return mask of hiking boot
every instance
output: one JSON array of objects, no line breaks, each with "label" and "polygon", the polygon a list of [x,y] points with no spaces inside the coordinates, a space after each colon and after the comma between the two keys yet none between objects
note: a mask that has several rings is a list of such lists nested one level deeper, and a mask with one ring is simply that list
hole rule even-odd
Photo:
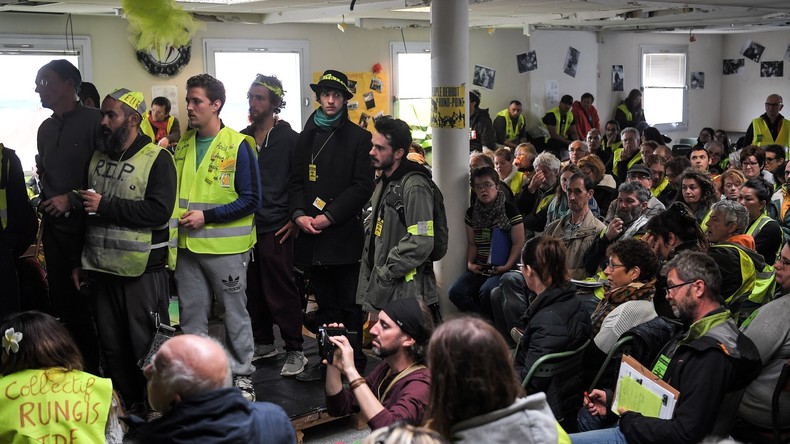
[{"label": "hiking boot", "polygon": [[296,375],[296,379],[303,382],[318,381],[323,380],[325,376],[325,367],[320,364],[313,364],[307,366],[302,372]]},{"label": "hiking boot", "polygon": [[272,357],[277,355],[278,351],[274,345],[275,344],[255,344],[254,351],[253,360],[257,360],[259,359]]},{"label": "hiking boot", "polygon": [[256,401],[256,396],[251,377],[243,375],[233,375],[233,382],[234,386],[240,389],[242,395],[247,401],[252,402]]},{"label": "hiking boot", "polygon": [[281,372],[281,376],[294,376],[303,372],[308,361],[303,352],[301,351],[287,351],[286,356],[285,363],[282,368]]}]

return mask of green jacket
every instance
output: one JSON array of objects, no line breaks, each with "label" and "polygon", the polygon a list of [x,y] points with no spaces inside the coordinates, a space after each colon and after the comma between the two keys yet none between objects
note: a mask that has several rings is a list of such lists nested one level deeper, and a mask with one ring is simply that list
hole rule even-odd
[{"label": "green jacket", "polygon": [[[409,161],[404,161],[391,177],[379,179],[371,199],[372,210],[370,228],[366,234],[357,289],[357,303],[362,305],[364,310],[375,312],[392,300],[408,298],[421,298],[429,305],[439,302],[432,262],[428,258],[433,249],[433,199],[429,173],[422,167]],[[408,174],[401,190],[401,180]]]}]

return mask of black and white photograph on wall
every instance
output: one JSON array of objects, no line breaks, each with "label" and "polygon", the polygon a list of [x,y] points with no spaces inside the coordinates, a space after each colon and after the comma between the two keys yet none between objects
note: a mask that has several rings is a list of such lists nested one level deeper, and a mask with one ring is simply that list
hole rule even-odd
[{"label": "black and white photograph on wall", "polygon": [[357,82],[358,81],[354,80],[349,79],[347,84],[348,86],[348,88],[352,94],[356,94],[357,90],[356,91]]},{"label": "black and white photograph on wall", "polygon": [[366,107],[366,109],[370,109],[375,107],[375,100],[372,92],[368,92],[363,95],[363,97]]},{"label": "black and white photograph on wall", "polygon": [[692,72],[691,75],[690,89],[704,89],[705,77],[705,72]]},{"label": "black and white photograph on wall", "polygon": [[776,77],[783,77],[783,61],[766,61],[760,63],[760,76],[765,78]]},{"label": "black and white photograph on wall", "polygon": [[348,110],[357,110],[359,107],[359,102],[357,101],[349,101],[348,103],[347,101],[347,106]]},{"label": "black and white photograph on wall", "polygon": [[744,45],[742,52],[743,56],[752,60],[759,63],[765,48],[764,46],[751,40],[747,40]]},{"label": "black and white photograph on wall", "polygon": [[784,58],[786,60],[790,60],[790,45],[789,43],[785,53]]},{"label": "black and white photograph on wall", "polygon": [[382,80],[376,77],[372,77],[374,78],[371,78],[370,87],[371,90],[376,91],[380,93],[382,92]]},{"label": "black and white photograph on wall", "polygon": [[482,87],[486,89],[493,90],[495,80],[495,76],[496,72],[494,69],[479,65],[475,65],[474,72],[473,85]]},{"label": "black and white photograph on wall", "polygon": [[523,53],[517,55],[517,63],[519,75],[520,74],[526,73],[537,69],[537,62],[536,53],[535,50]]},{"label": "black and white photograph on wall", "polygon": [[575,78],[580,57],[580,51],[572,47],[569,46],[564,67],[564,73],[570,76]]},{"label": "black and white photograph on wall", "polygon": [[723,75],[731,75],[738,74],[742,72],[745,65],[745,59],[742,58],[738,59],[723,59]]},{"label": "black and white photograph on wall", "polygon": [[612,91],[624,91],[624,80],[623,65],[612,65]]},{"label": "black and white photograph on wall", "polygon": [[367,129],[369,122],[369,120],[371,116],[366,113],[362,112],[360,116],[358,123],[359,126],[363,128]]}]

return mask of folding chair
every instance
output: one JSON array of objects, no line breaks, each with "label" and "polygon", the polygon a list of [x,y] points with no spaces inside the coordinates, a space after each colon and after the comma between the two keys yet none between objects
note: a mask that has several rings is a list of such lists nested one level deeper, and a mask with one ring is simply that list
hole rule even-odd
[{"label": "folding chair", "polygon": [[622,355],[630,355],[633,347],[633,336],[626,336],[619,339],[612,347],[593,380],[587,392],[592,392],[593,389],[597,388],[598,383],[605,372],[610,366],[621,360]]}]

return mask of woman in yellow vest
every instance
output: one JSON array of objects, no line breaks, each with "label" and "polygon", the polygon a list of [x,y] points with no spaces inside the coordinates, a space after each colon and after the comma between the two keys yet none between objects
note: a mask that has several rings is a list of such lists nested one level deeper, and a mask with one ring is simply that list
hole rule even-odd
[{"label": "woman in yellow vest", "polygon": [[737,201],[747,209],[749,214],[749,227],[745,233],[751,235],[755,242],[755,249],[765,260],[766,264],[774,264],[783,244],[783,233],[778,222],[766,214],[767,205],[769,205],[773,189],[761,176],[747,180],[740,189]]},{"label": "woman in yellow vest", "polygon": [[632,89],[629,93],[627,98],[616,108],[615,119],[618,123],[621,129],[629,127],[633,127],[637,128],[641,122],[645,122],[646,120],[644,115],[642,99],[643,98],[642,93],[639,89]]},{"label": "woman in yellow vest", "polygon": [[111,381],[82,371],[83,363],[79,350],[67,330],[52,316],[39,312],[31,311],[19,313],[5,320],[0,326],[2,337],[0,365],[0,442],[5,443],[61,442],[112,443],[122,443],[123,434],[118,419],[118,405],[114,397]]}]

